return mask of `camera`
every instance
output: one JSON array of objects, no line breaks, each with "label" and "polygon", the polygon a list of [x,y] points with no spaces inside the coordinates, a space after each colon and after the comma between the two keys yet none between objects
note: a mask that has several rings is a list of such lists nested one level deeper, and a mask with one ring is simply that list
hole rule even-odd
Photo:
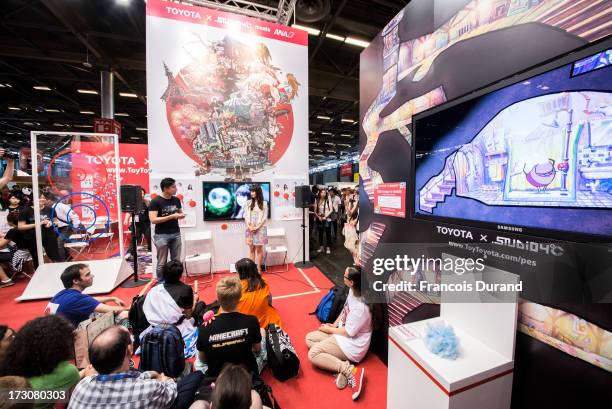
[{"label": "camera", "polygon": [[6,159],[17,159],[18,155],[15,153],[11,152],[7,150],[5,150],[4,155],[2,157]]}]

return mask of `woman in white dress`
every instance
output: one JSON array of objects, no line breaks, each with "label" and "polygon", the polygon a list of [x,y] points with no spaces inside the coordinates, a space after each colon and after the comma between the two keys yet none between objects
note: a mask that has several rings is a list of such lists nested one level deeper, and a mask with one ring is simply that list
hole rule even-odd
[{"label": "woman in white dress", "polygon": [[268,212],[268,204],[263,199],[263,193],[260,185],[251,185],[250,190],[250,199],[246,204],[245,215],[246,229],[245,233],[246,243],[249,247],[250,253],[250,258],[256,262],[258,270],[261,274],[261,267],[263,256],[263,248],[268,242],[266,225]]}]

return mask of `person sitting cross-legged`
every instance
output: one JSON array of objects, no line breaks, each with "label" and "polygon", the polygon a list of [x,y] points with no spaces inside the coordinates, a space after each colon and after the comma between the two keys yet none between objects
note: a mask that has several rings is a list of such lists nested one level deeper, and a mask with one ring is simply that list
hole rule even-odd
[{"label": "person sitting cross-legged", "polygon": [[[92,313],[100,313],[115,312],[115,322],[127,322],[129,309],[122,300],[117,297],[93,297],[82,292],[87,288],[92,286],[94,277],[88,265],[79,263],[67,267],[61,275],[61,280],[65,288],[53,296],[44,313],[57,314],[61,315],[71,322],[77,328],[79,323],[89,318]],[[110,301],[115,302],[115,306],[104,304]]]},{"label": "person sitting cross-legged", "polygon": [[183,271],[183,264],[178,261],[170,261],[161,269],[164,281],[152,288],[146,296],[143,306],[143,311],[150,325],[140,336],[141,340],[155,325],[168,324],[175,325],[181,333],[185,344],[185,357],[190,358],[196,354],[196,344],[198,333],[195,324],[194,314],[200,316],[196,319],[200,320],[205,305],[198,301],[198,295],[194,295],[192,287],[180,281]]},{"label": "person sitting cross-legged", "polygon": [[242,291],[241,299],[237,307],[237,311],[244,314],[255,316],[258,320],[261,328],[266,329],[270,323],[282,327],[281,318],[277,311],[272,305],[272,296],[268,285],[259,272],[257,266],[252,259],[244,258],[235,263],[236,270],[241,281]]},{"label": "person sitting cross-legged", "polygon": [[364,369],[356,367],[350,362],[358,363],[363,360],[369,349],[373,327],[370,306],[361,298],[361,272],[359,268],[349,266],[344,272],[344,282],[350,289],[347,299],[342,311],[336,321],[332,324],[327,323],[320,326],[318,330],[306,334],[306,343],[309,349],[308,358],[315,367],[337,374],[336,384],[339,389],[343,389],[348,383],[351,387],[353,400],[357,399],[362,391],[364,376]]},{"label": "person sitting cross-legged", "polygon": [[[210,386],[210,380],[214,380],[221,372],[224,365],[228,363],[245,366],[255,380],[259,377],[259,368],[254,354],[258,354],[262,349],[262,335],[257,318],[251,315],[246,315],[235,311],[241,298],[242,286],[238,278],[234,276],[221,279],[216,286],[217,297],[222,311],[215,319],[206,323],[199,328],[197,347],[199,353],[196,368],[201,367],[203,362],[207,367],[202,369]],[[196,399],[210,402],[212,392],[212,388],[206,389],[206,385],[202,386]]]}]

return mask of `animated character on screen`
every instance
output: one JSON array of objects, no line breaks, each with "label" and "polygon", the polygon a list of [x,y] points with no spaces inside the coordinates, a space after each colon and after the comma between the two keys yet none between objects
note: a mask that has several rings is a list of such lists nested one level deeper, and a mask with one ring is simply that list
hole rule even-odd
[{"label": "animated character on screen", "polygon": [[536,97],[518,102],[500,111],[472,140],[447,157],[443,170],[427,182],[420,190],[420,210],[430,212],[451,193],[454,186],[456,196],[475,199],[489,205],[548,206],[612,208],[612,94],[604,92],[583,91],[555,93]]}]

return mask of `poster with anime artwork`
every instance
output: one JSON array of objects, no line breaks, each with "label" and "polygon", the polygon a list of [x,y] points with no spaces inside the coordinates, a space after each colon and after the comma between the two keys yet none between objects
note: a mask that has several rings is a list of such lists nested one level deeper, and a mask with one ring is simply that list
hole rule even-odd
[{"label": "poster with anime artwork", "polygon": [[305,179],[293,178],[277,178],[273,179],[271,188],[272,192],[272,218],[279,220],[297,220],[302,218],[302,208],[295,208],[295,187],[306,184]]},{"label": "poster with anime artwork", "polygon": [[153,0],[147,3],[147,67],[148,109],[151,165],[166,171],[170,165],[177,171],[204,176],[211,180],[238,181],[270,177],[273,168],[286,167],[283,171],[296,172],[289,159],[302,152],[307,145],[307,33],[289,27],[201,7]]},{"label": "poster with anime artwork", "polygon": [[162,193],[160,186],[161,180],[166,177],[170,177],[176,180],[177,191],[176,196],[181,202],[183,213],[187,216],[183,219],[179,220],[179,227],[195,227],[197,222],[196,195],[195,191],[196,187],[196,180],[193,176],[185,175],[179,175],[167,174],[162,176],[153,174],[150,179],[150,199],[154,198]]}]

